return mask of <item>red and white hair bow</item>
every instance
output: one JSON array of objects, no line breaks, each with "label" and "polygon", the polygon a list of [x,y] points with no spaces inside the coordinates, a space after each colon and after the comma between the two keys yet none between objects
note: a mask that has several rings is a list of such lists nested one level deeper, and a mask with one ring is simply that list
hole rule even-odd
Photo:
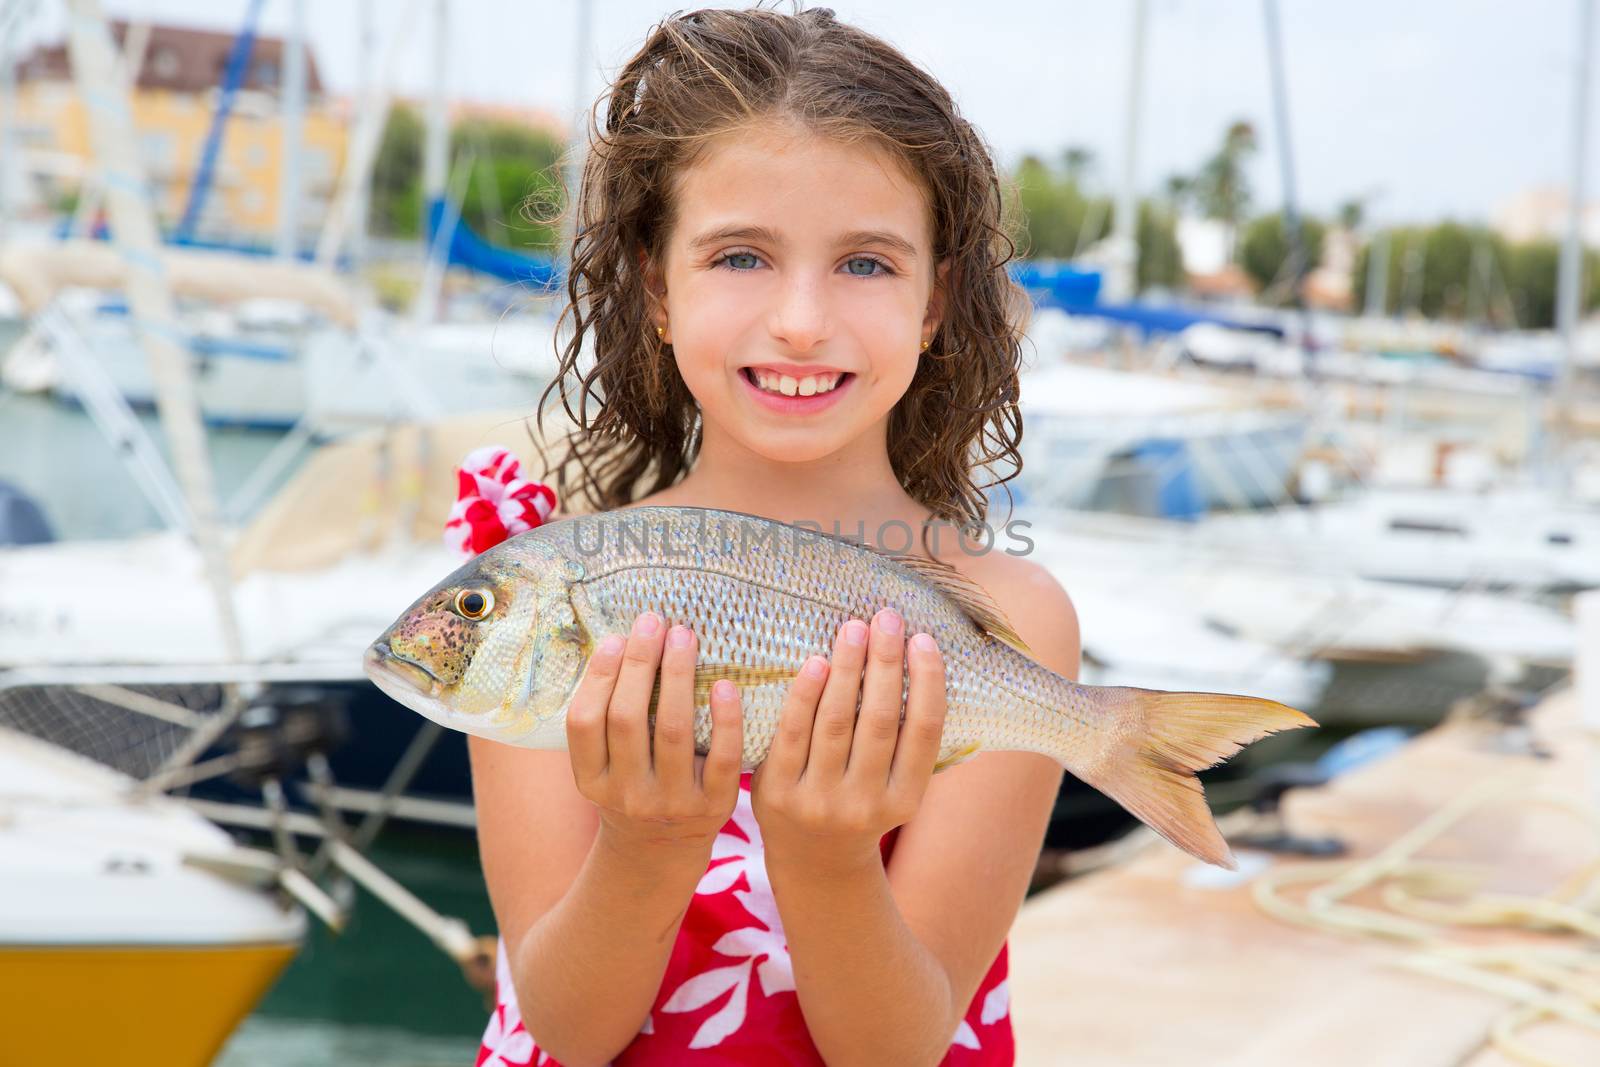
[{"label": "red and white hair bow", "polygon": [[476,555],[515,535],[541,525],[556,508],[556,495],[549,486],[520,478],[520,461],[508,450],[499,446],[485,446],[470,453],[458,469],[458,498],[452,508],[444,529],[445,543],[466,556]]}]

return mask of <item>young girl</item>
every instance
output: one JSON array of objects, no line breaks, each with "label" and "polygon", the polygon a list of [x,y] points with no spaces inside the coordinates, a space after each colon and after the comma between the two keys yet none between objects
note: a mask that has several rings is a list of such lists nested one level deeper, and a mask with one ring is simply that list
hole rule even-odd
[{"label": "young girl", "polygon": [[[581,493],[603,509],[661,503],[731,509],[877,541],[881,531],[924,530],[920,547],[985,586],[1044,665],[1075,678],[1080,660],[1076,617],[1067,595],[1043,569],[993,543],[954,535],[986,520],[978,468],[1018,457],[1017,377],[1024,301],[1004,270],[1013,248],[1001,229],[1001,190],[986,146],[938,83],[888,44],[817,9],[795,12],[706,10],[665,20],[620,72],[585,167],[569,294],[577,332],[566,349],[561,395],[585,431],[571,445]],[[739,694],[724,680],[712,691],[713,751],[696,758],[689,735],[697,635],[651,613],[599,645],[569,712],[569,753],[516,749],[471,738],[482,859],[502,937],[497,1003],[478,1064],[952,1064],[1012,1062],[1004,940],[1026,891],[1062,774],[1048,757],[995,751],[932,775],[945,698],[939,651],[887,611],[842,627],[830,659],[814,656],[791,687],[771,756],[753,776],[738,774]],[[652,738],[646,717],[656,681],[661,700]],[[579,373],[585,333],[596,362]]]}]

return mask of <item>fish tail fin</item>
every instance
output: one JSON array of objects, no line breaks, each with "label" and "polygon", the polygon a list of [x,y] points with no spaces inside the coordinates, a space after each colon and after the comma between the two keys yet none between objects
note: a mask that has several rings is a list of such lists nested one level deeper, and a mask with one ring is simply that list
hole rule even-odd
[{"label": "fish tail fin", "polygon": [[1084,780],[1112,798],[1171,843],[1202,860],[1232,870],[1238,865],[1214,820],[1196,772],[1218,764],[1261,737],[1284,730],[1317,725],[1309,716],[1287,705],[1263,698],[1205,693],[1156,691],[1129,687],[1109,687],[1101,691],[1112,706],[1117,721],[1133,728],[1116,731],[1122,736]]}]

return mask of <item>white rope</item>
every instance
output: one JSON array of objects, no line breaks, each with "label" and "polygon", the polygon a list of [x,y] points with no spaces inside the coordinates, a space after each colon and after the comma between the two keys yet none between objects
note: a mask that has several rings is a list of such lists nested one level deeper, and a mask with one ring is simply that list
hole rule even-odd
[{"label": "white rope", "polygon": [[[1395,965],[1506,998],[1513,1005],[1492,1022],[1483,1040],[1506,1058],[1529,1067],[1575,1067],[1530,1048],[1520,1033],[1540,1020],[1559,1019],[1600,1033],[1600,954],[1589,939],[1600,939],[1600,814],[1572,797],[1530,786],[1531,771],[1521,767],[1483,780],[1438,810],[1372,857],[1353,862],[1290,864],[1262,874],[1252,885],[1253,898],[1265,913],[1284,921],[1351,936],[1396,940],[1415,948]],[[1537,804],[1563,811],[1586,823],[1596,833],[1597,855],[1543,896],[1480,892],[1491,871],[1486,865],[1418,859],[1417,853],[1474,812],[1494,802]],[[1509,932],[1584,937],[1584,944],[1470,945],[1451,940],[1451,927],[1493,928]],[[1346,898],[1366,888],[1376,888],[1387,911],[1346,903]],[[1298,903],[1282,893],[1288,885],[1318,884]]]}]

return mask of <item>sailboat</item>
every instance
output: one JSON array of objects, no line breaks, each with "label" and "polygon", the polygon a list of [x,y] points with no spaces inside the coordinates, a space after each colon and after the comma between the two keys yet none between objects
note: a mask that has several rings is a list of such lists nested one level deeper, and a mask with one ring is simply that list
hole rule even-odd
[{"label": "sailboat", "polygon": [[[417,767],[389,767],[390,794],[356,830],[324,795],[289,797],[286,783],[298,768],[329,788],[338,784],[325,758],[332,732],[313,742],[306,731],[332,725],[304,683],[335,683],[359,669],[347,643],[372,629],[445,561],[422,553],[414,570],[359,559],[321,585],[306,574],[339,562],[305,557],[327,547],[303,536],[282,541],[302,556],[262,564],[260,555],[281,544],[241,538],[219,519],[193,369],[169,276],[123,103],[114,84],[111,39],[96,0],[70,0],[73,71],[91,111],[91,137],[102,168],[128,315],[135,320],[171,465],[83,344],[65,346],[84,405],[168,528],[124,541],[51,543],[1,548],[0,733],[0,990],[9,1007],[0,1059],[29,1063],[62,1061],[87,1012],[113,1036],[118,1063],[185,1067],[205,1065],[297,950],[309,913],[338,928],[347,910],[318,879],[359,882],[475,974],[484,973],[482,946],[461,922],[437,914],[361,855]],[[337,531],[385,543],[406,492],[394,492],[387,521],[365,505],[386,495],[354,477],[329,490],[320,518],[346,506],[352,514]],[[200,801],[190,788],[226,779],[257,792],[258,806]],[[240,848],[220,826],[237,824],[270,832],[272,851]],[[410,469],[376,444],[378,476],[406,486]],[[373,619],[329,617],[328,604],[384,603]],[[51,574],[77,581],[69,604],[48,588]],[[297,844],[305,835],[323,842],[310,857]]]},{"label": "sailboat", "polygon": [[0,727],[0,917],[0,993],[6,1022],[0,1060],[11,1065],[69,1062],[86,1026],[116,1044],[116,1061],[134,1067],[202,1067],[211,1061],[226,1039],[297,953],[307,927],[303,909],[274,891],[270,877],[242,862],[230,835],[176,800],[160,796],[136,797],[135,779],[33,737]]}]

